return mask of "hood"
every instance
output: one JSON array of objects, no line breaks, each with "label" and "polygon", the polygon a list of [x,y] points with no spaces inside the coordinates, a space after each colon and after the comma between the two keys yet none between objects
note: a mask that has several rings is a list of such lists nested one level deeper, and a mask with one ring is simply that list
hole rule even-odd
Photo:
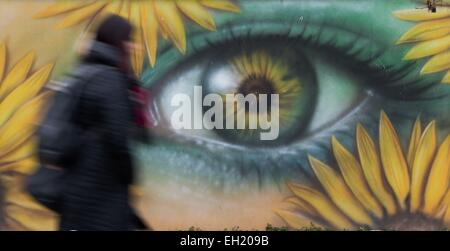
[{"label": "hood", "polygon": [[121,59],[121,55],[120,51],[116,48],[110,45],[96,41],[93,41],[93,42],[90,49],[88,54],[84,59],[85,62],[94,63],[104,64],[113,66],[117,66],[120,65]]}]

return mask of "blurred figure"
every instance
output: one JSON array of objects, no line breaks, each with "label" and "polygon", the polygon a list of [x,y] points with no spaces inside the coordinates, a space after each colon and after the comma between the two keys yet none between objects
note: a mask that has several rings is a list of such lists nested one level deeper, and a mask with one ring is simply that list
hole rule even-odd
[{"label": "blurred figure", "polygon": [[129,148],[129,143],[133,121],[133,102],[130,97],[129,90],[136,85],[136,80],[133,78],[129,60],[130,54],[131,36],[133,28],[126,20],[118,16],[111,15],[100,24],[88,52],[83,56],[81,64],[87,64],[91,67],[103,67],[104,69],[95,74],[85,86],[80,98],[75,117],[75,121],[83,130],[85,136],[82,148],[72,166],[68,167],[67,179],[62,200],[60,230],[82,230],[86,231],[105,230],[135,230],[136,217],[129,204],[129,186],[133,181],[133,166]]}]

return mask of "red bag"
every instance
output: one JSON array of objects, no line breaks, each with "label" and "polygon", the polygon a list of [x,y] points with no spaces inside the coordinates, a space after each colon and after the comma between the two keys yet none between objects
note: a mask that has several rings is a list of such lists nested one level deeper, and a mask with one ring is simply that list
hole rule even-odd
[{"label": "red bag", "polygon": [[153,98],[150,92],[144,88],[143,88],[138,85],[134,85],[131,90],[134,103],[135,103],[134,107],[134,111],[135,121],[138,126],[142,128],[152,128],[157,125],[156,114],[153,103]]}]

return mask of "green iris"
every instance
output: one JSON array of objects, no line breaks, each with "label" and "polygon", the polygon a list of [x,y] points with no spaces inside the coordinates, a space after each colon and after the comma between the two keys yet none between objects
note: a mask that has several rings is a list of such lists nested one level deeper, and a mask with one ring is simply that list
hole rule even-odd
[{"label": "green iris", "polygon": [[[245,105],[234,104],[232,113],[228,112],[223,120],[233,118],[235,126],[231,129],[216,129],[216,133],[228,141],[236,144],[253,145],[274,145],[287,142],[293,139],[305,129],[309,123],[316,104],[317,94],[317,86],[314,68],[303,53],[293,48],[275,48],[269,45],[274,42],[269,39],[265,41],[259,41],[258,46],[245,46],[234,49],[227,50],[226,55],[217,55],[221,60],[210,63],[204,73],[202,83],[206,94],[215,93],[224,97],[228,94],[241,95],[247,97]],[[261,126],[261,115],[267,116],[272,126],[279,128],[278,137],[274,140],[262,141],[260,135],[264,130]],[[238,120],[245,121],[245,127],[238,128]],[[278,101],[272,100],[273,94],[278,95]],[[254,94],[254,99],[250,98],[250,94]],[[261,94],[266,94],[267,98],[263,98]],[[225,97],[223,107],[226,108]],[[250,125],[258,125],[256,128]]]}]

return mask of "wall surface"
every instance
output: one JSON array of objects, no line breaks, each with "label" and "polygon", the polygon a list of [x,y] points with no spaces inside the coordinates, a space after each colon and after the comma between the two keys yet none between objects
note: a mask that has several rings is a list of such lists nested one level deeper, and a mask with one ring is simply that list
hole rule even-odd
[{"label": "wall surface", "polygon": [[[428,11],[423,1],[393,0],[325,0],[155,1],[151,0],[81,1],[0,1],[0,184],[4,189],[0,212],[10,230],[53,230],[57,228],[58,217],[35,202],[23,189],[24,180],[36,167],[34,132],[48,98],[44,88],[47,83],[70,71],[77,59],[77,53],[84,50],[92,26],[108,13],[120,14],[131,21],[137,29],[133,37],[137,45],[131,57],[134,72],[154,97],[148,105],[156,123],[151,129],[152,143],[132,143],[139,176],[133,191],[133,203],[142,218],[155,230],[186,230],[192,227],[208,230],[239,229],[265,229],[267,225],[300,229],[311,225],[335,229],[355,229],[367,226],[377,229],[442,229],[450,227],[450,25],[450,7],[438,6],[436,14]],[[178,93],[193,99],[190,107],[197,115],[190,122],[202,124],[207,108],[195,100],[194,86],[202,87],[203,92],[221,97],[231,93],[278,94],[278,134],[274,140],[260,140],[260,129],[178,129],[173,125],[172,116],[177,109],[170,104]],[[232,114],[246,118],[247,123],[259,115],[233,110]]]}]

